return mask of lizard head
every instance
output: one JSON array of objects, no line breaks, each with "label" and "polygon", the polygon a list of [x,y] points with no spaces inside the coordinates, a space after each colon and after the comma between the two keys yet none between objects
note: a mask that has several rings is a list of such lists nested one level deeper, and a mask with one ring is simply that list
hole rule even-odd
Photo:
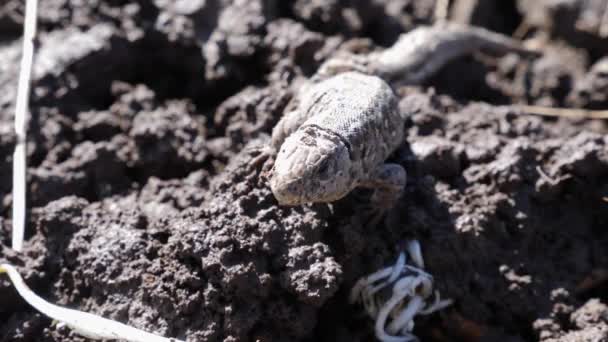
[{"label": "lizard head", "polygon": [[289,136],[282,145],[276,157],[275,163],[271,172],[270,184],[273,194],[281,205],[297,205],[316,202],[331,202],[344,196],[354,187],[350,172],[352,164],[348,147],[337,135],[322,130],[315,126],[301,128]]}]

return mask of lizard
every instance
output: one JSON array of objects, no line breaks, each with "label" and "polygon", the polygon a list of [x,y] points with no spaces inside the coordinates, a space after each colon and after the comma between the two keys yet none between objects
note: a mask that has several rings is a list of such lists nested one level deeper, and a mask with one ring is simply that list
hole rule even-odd
[{"label": "lizard", "polygon": [[385,160],[403,142],[405,118],[399,113],[396,96],[390,86],[381,78],[355,72],[345,72],[321,81],[304,92],[297,109],[286,114],[274,128],[271,143],[278,151],[271,173],[270,184],[273,193],[281,205],[293,205],[312,202],[331,202],[343,197],[358,185],[376,188],[373,199],[374,203],[391,203],[395,201],[406,183],[406,172],[400,164],[385,164]]},{"label": "lizard", "polygon": [[537,55],[535,51],[524,48],[520,43],[500,34],[480,28],[451,23],[441,23],[436,25],[419,27],[401,36],[394,45],[382,51],[361,55],[349,53],[337,54],[322,65],[308,84],[302,86],[273,130],[271,141],[271,150],[276,156],[270,175],[270,187],[280,205],[295,205],[317,202],[332,202],[343,197],[357,186],[376,188],[372,198],[373,205],[383,209],[390,208],[400,196],[406,184],[407,175],[402,165],[384,162],[389,156],[404,140],[404,129],[407,113],[400,113],[396,96],[388,82],[395,84],[421,84],[453,59],[482,50],[497,53],[515,52],[527,55]]}]

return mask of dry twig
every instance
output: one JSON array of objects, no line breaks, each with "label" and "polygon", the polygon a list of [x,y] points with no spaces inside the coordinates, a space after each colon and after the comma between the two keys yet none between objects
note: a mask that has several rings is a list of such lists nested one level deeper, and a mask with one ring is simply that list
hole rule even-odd
[{"label": "dry twig", "polygon": [[435,18],[435,22],[443,22],[447,21],[448,17],[449,5],[449,0],[436,0],[435,7],[434,16]]},{"label": "dry twig", "polygon": [[608,37],[608,2],[606,2],[605,6],[600,23],[598,31],[600,38],[604,38]]},{"label": "dry twig", "polygon": [[527,105],[519,105],[519,108],[526,113],[545,116],[558,117],[574,118],[593,119],[608,119],[608,110],[589,110],[585,109],[565,108],[559,108],[539,106]]}]

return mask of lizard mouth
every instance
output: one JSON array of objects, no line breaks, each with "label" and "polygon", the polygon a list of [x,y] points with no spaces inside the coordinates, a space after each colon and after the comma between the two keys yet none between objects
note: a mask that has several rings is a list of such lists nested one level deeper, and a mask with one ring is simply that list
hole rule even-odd
[{"label": "lizard mouth", "polygon": [[270,182],[270,186],[274,196],[280,205],[287,206],[296,206],[311,203],[327,203],[335,201],[345,196],[349,192],[334,193],[336,192],[313,191],[317,188],[316,184],[306,184],[301,179],[289,182],[284,182],[278,177],[273,177]]},{"label": "lizard mouth", "polygon": [[280,177],[273,177],[270,182],[270,186],[273,193],[280,205],[284,205],[293,206],[302,204],[307,202],[303,197],[304,190],[302,186],[299,181],[286,182]]}]

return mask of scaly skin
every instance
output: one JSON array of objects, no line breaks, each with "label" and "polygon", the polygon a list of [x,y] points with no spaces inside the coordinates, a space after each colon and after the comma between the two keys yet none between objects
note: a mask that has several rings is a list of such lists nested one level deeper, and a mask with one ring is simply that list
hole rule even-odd
[{"label": "scaly skin", "polygon": [[446,64],[455,59],[481,50],[496,54],[511,52],[535,56],[535,51],[529,50],[513,39],[484,29],[451,23],[446,23],[418,28],[401,36],[393,46],[382,51],[363,55],[340,52],[323,64],[308,84],[302,87],[290,105],[291,110],[278,122],[273,131],[272,141],[274,152],[278,151],[271,175],[270,186],[279,204],[294,205],[313,202],[330,202],[342,198],[358,185],[376,188],[372,201],[382,208],[390,207],[400,195],[405,185],[406,173],[400,165],[385,163],[385,159],[402,143],[404,118],[398,111],[396,98],[387,82],[394,84],[420,84],[432,76]]},{"label": "scaly skin", "polygon": [[390,86],[380,78],[352,72],[347,72],[317,83],[304,92],[296,111],[291,112],[282,118],[273,131],[273,147],[279,148],[271,175],[270,186],[279,203],[285,205],[296,205],[313,202],[330,202],[342,198],[357,186],[368,186],[380,190],[376,197],[380,201],[390,201],[396,199],[405,185],[405,172],[401,166],[393,164],[383,164],[388,156],[402,143],[404,119],[399,113],[396,98]]}]

